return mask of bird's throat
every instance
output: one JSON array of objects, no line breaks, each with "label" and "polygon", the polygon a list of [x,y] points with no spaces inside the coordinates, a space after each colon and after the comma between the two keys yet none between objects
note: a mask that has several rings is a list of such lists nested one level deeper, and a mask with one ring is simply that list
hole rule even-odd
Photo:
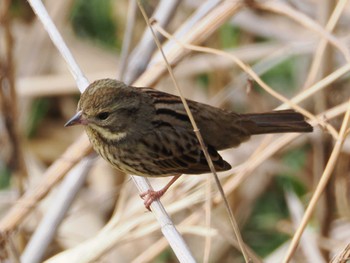
[{"label": "bird's throat", "polygon": [[99,126],[92,124],[92,126],[90,127],[86,127],[86,130],[89,136],[91,139],[90,135],[93,135],[93,133],[98,133],[99,137],[106,141],[110,142],[114,142],[114,143],[118,142],[123,139],[127,136],[127,132],[112,132],[109,130]]}]

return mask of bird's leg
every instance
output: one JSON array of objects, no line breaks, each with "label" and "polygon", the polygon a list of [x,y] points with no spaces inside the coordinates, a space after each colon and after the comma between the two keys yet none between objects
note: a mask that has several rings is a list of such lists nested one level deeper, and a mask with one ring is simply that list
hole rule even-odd
[{"label": "bird's leg", "polygon": [[140,196],[143,200],[144,198],[144,204],[147,209],[150,210],[150,206],[154,200],[159,199],[163,196],[168,189],[180,176],[181,175],[176,175],[178,176],[174,176],[164,187],[157,191],[151,190],[149,190],[140,194]]}]

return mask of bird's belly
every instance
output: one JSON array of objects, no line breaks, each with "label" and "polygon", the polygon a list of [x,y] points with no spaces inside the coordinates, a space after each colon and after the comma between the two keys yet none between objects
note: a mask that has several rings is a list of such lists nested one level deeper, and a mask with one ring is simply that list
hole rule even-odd
[{"label": "bird's belly", "polygon": [[115,168],[123,172],[130,174],[142,176],[147,177],[157,177],[172,176],[175,174],[163,174],[161,170],[154,163],[152,158],[143,151],[138,151],[136,147],[129,146],[123,145],[110,145],[106,144],[96,149],[95,149],[101,156]]},{"label": "bird's belly", "polygon": [[140,163],[131,152],[123,150],[117,147],[110,145],[103,145],[105,146],[99,148],[98,150],[100,155],[115,168],[123,172],[128,173],[139,175],[142,175],[142,172],[138,168],[140,165]]},{"label": "bird's belly", "polygon": [[[86,131],[90,141],[94,149],[102,158],[108,162],[115,168],[123,172],[132,174],[141,175],[141,172],[136,168],[139,164],[134,161],[134,156],[131,154],[129,149],[124,146],[120,146],[118,142],[112,142],[102,139],[101,135],[92,129],[89,129],[87,126]],[[147,174],[142,176],[148,176]]]},{"label": "bird's belly", "polygon": [[157,156],[154,156],[154,152],[149,150],[145,144],[144,140],[132,140],[128,139],[113,141],[102,140],[100,136],[90,129],[86,129],[89,139],[93,146],[94,150],[98,153],[108,162],[114,167],[119,170],[126,173],[131,174],[148,177],[161,177],[178,175],[179,172],[169,170],[165,171],[156,163]]}]

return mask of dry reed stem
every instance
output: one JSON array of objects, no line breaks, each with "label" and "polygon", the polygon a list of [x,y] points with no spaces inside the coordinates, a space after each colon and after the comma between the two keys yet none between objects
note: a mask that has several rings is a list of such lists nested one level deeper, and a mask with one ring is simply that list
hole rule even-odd
[{"label": "dry reed stem", "polygon": [[[193,27],[192,30],[182,37],[181,39],[183,43],[190,43],[197,44],[202,42],[206,39],[220,26],[229,19],[240,10],[243,6],[242,2],[228,1],[222,2],[202,19],[202,20]],[[172,49],[167,52],[167,57],[171,65],[175,64],[187,54],[188,54],[188,50],[178,46],[173,46]],[[143,74],[139,79],[135,81],[134,85],[137,86],[153,86],[159,78],[158,74]],[[163,61],[153,62],[147,71],[159,73],[161,76],[166,71],[166,67]],[[164,49],[166,49],[167,42],[164,45]]]},{"label": "dry reed stem", "polygon": [[[181,89],[178,84],[171,67],[161,46],[160,42],[155,33],[152,27],[148,17],[146,13],[141,4],[140,0],[138,0],[138,4],[144,18],[147,24],[153,35],[154,40],[160,52],[167,67],[170,76],[175,87],[178,92],[187,115],[188,116],[201,148],[204,154],[210,170],[213,175],[219,191],[221,195],[223,200],[233,229],[239,244],[241,251],[246,262],[250,262],[251,260],[247,254],[244,242],[237,223],[232,210],[229,204],[222,187],[212,160],[209,154],[203,138],[199,129],[195,121],[191,111],[183,94]],[[209,197],[207,203],[206,210],[208,229],[210,226],[210,219],[211,209],[210,202],[211,196],[210,179],[207,183],[209,186]],[[209,235],[207,240],[206,238],[206,246],[208,252],[210,250],[210,237]],[[204,254],[204,260],[206,263],[209,259],[209,252]]]},{"label": "dry reed stem", "polygon": [[[346,103],[344,104],[339,106],[332,109],[325,113],[327,117],[328,118],[330,119],[337,116],[342,113],[346,110]],[[190,205],[194,205],[191,200],[190,197],[186,197],[186,204],[185,203],[183,207],[186,207],[186,205]],[[177,203],[171,203],[173,204],[169,206],[169,211],[171,212],[173,211],[172,207],[177,206]],[[281,148],[284,147],[279,144],[278,145],[275,149],[276,151]],[[290,140],[284,142],[284,145],[286,145],[290,143]],[[257,165],[262,163],[265,159],[262,160],[260,160],[260,162],[254,167],[255,169]],[[268,156],[265,155],[265,158],[266,158],[270,156],[269,152],[268,154],[267,152]],[[247,171],[242,168],[243,172],[247,172]],[[249,165],[251,163],[250,159],[249,161]],[[233,178],[236,178],[240,176],[237,176]],[[175,209],[178,210],[182,210],[180,209]],[[298,136],[296,133],[295,135]],[[196,199],[197,198],[193,199],[196,200]],[[237,184],[236,187],[238,186]],[[292,136],[294,137],[296,136]],[[229,190],[228,192],[230,192]]]},{"label": "dry reed stem", "polygon": [[289,17],[298,23],[302,24],[304,27],[309,29],[321,35],[323,39],[325,39],[328,41],[342,53],[345,58],[347,62],[350,62],[350,54],[348,48],[340,41],[326,30],[321,27],[321,26],[304,14],[294,9],[290,6],[280,1],[271,0],[266,2],[257,2],[255,6],[261,9],[271,11]]},{"label": "dry reed stem", "polygon": [[[77,85],[83,89],[84,89],[84,87],[86,83],[84,84],[79,85],[79,84]],[[16,221],[19,219],[17,218],[18,219],[14,221],[17,223],[20,221]],[[12,227],[16,226],[14,224],[13,223]],[[40,198],[41,197],[37,198],[39,201]],[[27,213],[26,211],[23,215]],[[220,24],[216,24],[217,26]],[[205,30],[205,28],[202,29]],[[154,75],[152,72],[153,76],[154,76]],[[51,184],[50,188],[52,186]],[[41,198],[43,196],[42,194]],[[222,19],[221,22],[223,21]],[[58,36],[53,36],[56,37]]]},{"label": "dry reed stem", "polygon": [[[339,77],[347,72],[348,72],[349,64],[347,64],[336,71],[335,71],[324,79],[325,80],[328,78],[328,81],[332,82]],[[307,97],[309,97],[314,94],[319,90],[323,89],[325,86],[322,87],[321,81],[319,82],[317,82],[313,87],[316,89],[312,91],[307,90],[304,92],[308,92],[308,94],[303,92],[298,94],[293,98],[290,100],[294,102],[295,103],[299,103],[294,100],[297,98],[297,97],[303,95],[303,94],[307,96],[306,97],[302,99],[304,99]],[[243,164],[237,169],[239,170],[244,168],[247,164]],[[337,109],[340,109],[339,112],[344,112],[342,105],[341,107]],[[337,75],[336,72],[340,71],[341,69],[343,73]],[[327,77],[330,77],[333,76],[334,78],[332,81],[330,78]],[[323,84],[326,85],[328,84]],[[327,113],[325,114],[327,115]],[[327,117],[329,116],[325,116]],[[241,171],[243,171],[242,169]]]},{"label": "dry reed stem", "polygon": [[[316,78],[317,72],[319,72],[320,67],[322,64],[321,62],[323,57],[323,53],[324,53],[327,46],[328,42],[325,38],[322,38],[316,50],[313,60],[311,64],[309,73],[304,85],[305,88],[311,86],[314,82]],[[348,1],[346,0],[342,0],[338,1],[336,6],[331,15],[325,28],[330,34],[334,29],[336,25],[339,20],[341,15],[345,8]]]},{"label": "dry reed stem", "polygon": [[[150,60],[156,49],[153,37],[148,27],[146,27],[141,39],[139,41],[137,46],[133,50],[128,58],[127,68],[121,80],[127,84],[133,83],[145,70],[149,64]],[[174,16],[177,8],[181,1],[179,0],[161,0],[158,4],[152,15],[155,19],[165,27],[167,27]],[[143,59],[140,62],[140,57]],[[135,1],[136,6],[136,0]]]},{"label": "dry reed stem", "polygon": [[61,35],[57,29],[42,2],[38,0],[28,0],[28,1],[36,15],[41,21],[46,31],[49,35],[51,40],[59,51],[67,63],[69,69],[80,91],[83,92],[89,84],[89,83],[85,76],[78,65],[64,41]]},{"label": "dry reed stem", "polygon": [[[268,158],[287,145],[292,141],[301,136],[301,134],[294,133],[292,134],[287,134],[275,139],[273,144],[269,144],[265,147],[263,151],[261,150],[261,154],[253,154],[245,163],[240,165],[238,169],[235,169],[237,174],[230,179],[226,182],[224,188],[226,193],[230,193],[236,189],[237,189],[240,184],[261,164]],[[328,119],[334,118],[344,113],[347,109],[347,102],[342,104],[328,110],[320,115],[324,116]],[[216,202],[220,202],[220,196],[217,195],[214,200]],[[312,126],[313,125],[317,124],[311,122]]]},{"label": "dry reed stem", "polygon": [[18,116],[18,102],[16,90],[14,55],[14,39],[11,27],[12,27],[10,15],[10,7],[11,1],[5,0],[0,7],[0,24],[3,28],[5,53],[2,59],[0,55],[0,111],[2,114],[0,122],[3,122],[4,129],[9,137],[7,143],[10,150],[8,156],[3,156],[6,161],[8,167],[11,171],[13,182],[21,195],[24,191],[24,181],[28,176],[23,154],[22,143],[19,129]]},{"label": "dry reed stem", "polygon": [[[202,41],[207,37],[218,27],[233,15],[243,5],[225,2],[211,12],[205,19],[205,26],[198,26],[185,37],[190,41],[198,41],[199,36]],[[65,175],[60,173],[64,170],[68,171],[75,164],[74,159],[81,160],[89,151],[84,148],[88,147],[91,152],[91,147],[88,143],[88,140],[86,136],[82,135],[87,140],[78,139],[63,155],[69,160],[73,160],[69,163],[65,163],[63,169],[60,169],[60,165],[57,165],[57,162],[60,163],[61,158],[51,166],[45,174],[49,182],[42,182],[42,187],[38,186],[42,189],[48,184],[51,188],[60,181],[55,179],[52,180],[56,183],[50,183],[51,179],[50,180],[51,175],[56,177],[54,170],[54,168],[57,169],[57,177],[61,178]],[[0,231],[11,232],[24,218],[30,211],[26,208],[22,208],[20,204],[25,200],[20,199],[18,204],[15,205],[11,210],[0,222]],[[164,67],[152,67],[145,72],[137,81],[142,86],[149,86],[159,78],[164,73]],[[40,195],[40,193],[48,193],[42,190],[37,195],[34,191],[27,194],[29,199],[36,202],[42,199],[45,195]],[[175,58],[178,60],[187,53],[181,48],[175,46],[172,53],[176,54]],[[81,89],[84,89],[85,81],[81,80]],[[76,148],[79,149],[79,147],[86,150],[80,151],[73,150]],[[73,152],[75,155],[69,155],[68,152]],[[168,55],[168,59],[173,62]],[[30,193],[34,197],[29,197]],[[57,38],[63,40],[60,36]],[[221,16],[223,10],[225,11]],[[50,28],[47,25],[46,28]],[[70,148],[74,148],[71,151]]]},{"label": "dry reed stem", "polygon": [[92,154],[85,158],[75,166],[63,180],[55,199],[55,206],[50,207],[43,216],[43,218],[28,242],[21,256],[21,260],[23,263],[30,262],[41,262],[48,247],[52,242],[59,227],[64,219],[76,196],[86,181],[87,174],[91,167],[92,163],[92,159],[96,155]]},{"label": "dry reed stem", "polygon": [[6,216],[1,219],[0,224],[0,231],[3,236],[11,232],[18,227],[19,223],[36,207],[38,202],[48,194],[51,189],[58,183],[75,164],[92,151],[87,135],[83,134],[63,153],[61,157],[54,162],[46,171],[43,175],[44,181],[32,189],[28,190],[16,203],[6,215]]},{"label": "dry reed stem", "polygon": [[[139,208],[135,217],[124,219],[124,222],[116,222],[113,218],[101,229],[97,235],[90,239],[85,241],[78,245],[70,249],[68,249],[56,255],[48,260],[47,262],[63,262],[79,260],[80,263],[94,261],[98,259],[110,249],[121,243],[127,241],[124,239],[135,239],[154,232],[160,229],[161,227],[158,223],[154,221],[154,216],[150,213],[140,213]],[[187,208],[189,203],[198,202],[198,196],[202,193],[197,193],[193,196],[186,199],[188,203],[184,203],[175,206],[171,204],[168,210],[170,214]],[[157,212],[158,210],[152,211]]]},{"label": "dry reed stem", "polygon": [[[35,74],[46,72],[53,58],[52,53],[53,49],[52,42],[43,27],[39,20],[34,20],[30,27],[25,29],[23,28],[25,31],[17,40],[19,50],[18,51],[17,57],[22,59],[19,61],[34,62],[32,63],[17,63],[17,72],[18,76],[29,76]],[[46,9],[50,11],[50,16],[57,26],[62,28],[66,25],[65,18],[72,1],[72,0],[65,1],[47,0],[45,2]],[[40,63],[33,63],[37,61]]]},{"label": "dry reed stem", "polygon": [[348,244],[343,250],[332,259],[330,263],[347,263],[350,259],[350,244]]},{"label": "dry reed stem", "polygon": [[[71,75],[63,73],[63,74],[42,75],[38,76],[21,77],[18,79],[18,83],[17,92],[20,97],[28,97],[26,98],[38,97],[61,96],[65,95],[78,94],[76,86],[76,82],[71,77]],[[115,73],[115,71],[109,70],[107,71],[94,72],[88,75],[93,79],[100,79],[106,76],[113,76]],[[50,82],[50,86],[46,85]]]},{"label": "dry reed stem", "polygon": [[[78,257],[81,254],[92,254],[94,257],[82,258],[80,262],[89,262],[95,258],[96,251],[98,255],[104,254],[107,248],[125,243],[131,242],[140,238],[154,233],[159,230],[159,225],[154,220],[152,215],[148,214],[140,214],[140,210],[136,210],[134,215],[121,221],[115,222],[114,218],[102,229],[98,235],[74,248],[65,251],[53,258],[59,262],[64,260]],[[205,193],[200,191],[195,191],[192,195],[186,196],[186,200],[182,199],[171,203],[168,207],[168,211],[171,215],[177,213],[189,207],[197,204],[203,200]],[[178,225],[181,233],[187,233],[196,234],[185,230],[187,229],[183,227],[183,225],[198,225],[198,224],[202,218],[202,210],[200,207],[198,210]],[[163,247],[152,246],[143,253],[138,256],[139,261],[144,262],[152,261],[152,256],[155,256],[157,252],[161,251]],[[249,257],[254,259],[254,262],[260,262],[259,257],[249,250]],[[110,233],[117,233],[121,232],[121,234],[110,237]],[[128,234],[124,235],[124,228],[127,228]],[[238,249],[239,249],[237,242],[233,246]],[[91,253],[91,249],[95,249],[95,253]],[[200,234],[197,230],[197,235]],[[207,235],[204,232],[203,235]]]},{"label": "dry reed stem", "polygon": [[[136,227],[143,224],[144,220],[146,219],[150,220],[154,216],[151,214],[143,214],[138,217],[128,221],[124,223],[121,227],[110,229],[108,224],[94,237],[74,247],[75,248],[68,249],[52,257],[46,261],[47,263],[58,262],[78,262],[82,263],[95,261],[108,251],[114,247],[118,241],[122,240],[124,236],[126,236]],[[159,230],[159,225],[157,225],[157,226]]]},{"label": "dry reed stem", "polygon": [[[325,259],[322,256],[320,249],[318,245],[317,240],[318,234],[314,233],[307,227],[301,240],[301,248],[306,258],[306,262],[326,263]],[[290,216],[292,222],[292,226],[295,226],[299,224],[304,212],[304,208],[302,203],[296,193],[291,190],[285,189],[285,198]]]},{"label": "dry reed stem", "polygon": [[128,12],[126,25],[124,34],[123,39],[122,48],[120,56],[120,63],[118,73],[116,78],[122,81],[124,77],[127,64],[127,61],[129,54],[130,47],[132,42],[133,33],[134,25],[135,27],[136,15],[137,7],[136,0],[130,0],[128,6]]},{"label": "dry reed stem", "polygon": [[[160,224],[163,235],[167,238],[170,245],[180,261],[189,262],[194,260],[186,244],[181,237],[158,199],[151,205],[153,213]],[[159,4],[156,12],[159,16],[160,21],[164,22],[164,24],[167,24],[172,16],[167,14],[173,13],[174,6],[177,6],[178,0],[170,2],[168,1],[163,1]],[[131,176],[134,182],[141,193],[149,191],[152,187],[146,178],[135,176]],[[131,71],[128,66],[128,70],[126,70],[126,74],[130,74],[134,76],[139,75],[140,72],[133,67]],[[142,45],[144,41],[142,40],[140,45],[137,49],[139,52],[141,48],[146,48],[148,52],[153,53],[152,49],[146,47],[149,45]],[[148,62],[147,54],[141,64]],[[120,219],[119,218],[118,214],[115,214],[116,219]],[[114,217],[110,220],[115,223]],[[141,60],[137,57],[138,63]],[[145,35],[147,39],[147,31]]]},{"label": "dry reed stem", "polygon": [[[208,174],[206,178],[206,186],[205,190],[207,198],[205,201],[205,223],[206,229],[209,233],[212,223],[212,201],[211,203],[212,195],[212,175],[210,174]],[[212,236],[208,234],[205,237],[204,251],[203,258],[203,263],[209,263],[210,258],[210,254],[212,246]],[[219,180],[220,186],[220,194],[224,193],[220,182]],[[233,216],[233,213],[227,215],[231,216],[229,217]],[[240,246],[245,246],[245,244],[240,244]],[[214,176],[218,176],[215,174],[213,174]],[[236,231],[240,231],[238,228]],[[236,220],[237,219],[233,219],[235,222]],[[230,221],[232,222],[232,219]],[[247,255],[244,256],[247,257]]]},{"label": "dry reed stem", "polygon": [[292,100],[288,99],[281,94],[275,91],[260,78],[252,69],[252,68],[235,56],[224,51],[206,47],[202,47],[190,44],[187,44],[181,41],[176,39],[162,28],[158,25],[155,26],[159,32],[169,39],[173,39],[180,45],[184,48],[189,49],[195,51],[214,54],[222,56],[229,58],[233,61],[254,80],[267,92],[274,97],[288,105],[290,107],[301,113],[305,116],[317,123],[321,126],[326,128],[335,139],[337,139],[338,135],[337,131],[335,130],[333,126],[327,123],[322,119],[315,118],[315,115],[306,110],[295,103]]},{"label": "dry reed stem", "polygon": [[[178,225],[180,231],[184,234],[194,234],[200,236],[204,236],[208,235],[213,236],[219,234],[226,238],[231,245],[239,251],[240,247],[236,239],[227,231],[220,233],[215,229],[212,228],[208,230],[207,228],[202,228],[202,232],[199,228],[197,231],[193,228],[198,225],[202,218],[202,210],[200,207],[199,209],[186,218],[180,223]],[[140,262],[152,262],[156,256],[160,254],[167,246],[166,240],[163,238],[152,244],[152,245],[136,258],[132,261],[133,263]],[[246,248],[250,258],[254,260],[252,261],[255,263],[263,262],[250,248]],[[139,237],[143,237],[140,234]],[[134,238],[138,238],[135,235]],[[219,230],[221,228],[218,226]]]},{"label": "dry reed stem", "polygon": [[[345,65],[334,71],[330,74],[317,82],[308,88],[302,91],[298,94],[291,98],[290,101],[296,104],[297,104],[309,98],[317,92],[330,86],[330,84],[334,82],[338,79],[343,76],[350,71],[350,63],[345,64]],[[289,104],[285,103],[276,108],[276,110],[282,109],[285,109],[288,105]],[[338,135],[335,137],[333,136],[335,140],[338,136]],[[337,130],[334,133],[338,134]]]},{"label": "dry reed stem", "polygon": [[[315,136],[312,140],[312,160],[313,168],[312,166],[313,185],[312,189],[314,189],[319,181],[325,167],[326,162],[332,147],[332,138],[321,132],[316,132]],[[334,200],[334,196],[330,190],[333,186],[329,185],[323,192],[322,198],[319,199],[314,218],[319,223],[318,227],[319,229],[318,236],[330,236],[331,224],[333,217],[332,212],[334,211],[332,207]],[[320,65],[314,81],[319,79],[330,73],[334,70],[336,65],[333,61],[333,58],[337,50],[331,45],[326,44],[323,54],[314,53],[313,59],[320,60]],[[335,1],[324,0],[324,3],[317,8],[317,13],[316,18],[319,24],[326,28],[328,22],[332,17],[332,10],[335,11],[336,3]],[[331,97],[332,91],[335,89],[326,89],[313,97],[314,106],[313,107],[315,112],[324,112],[327,108],[332,106],[333,104]],[[301,247],[303,247],[305,243],[303,240],[308,232],[307,227],[300,241]],[[329,259],[329,252],[322,250],[322,253],[324,260]],[[293,226],[293,230],[297,228],[297,226]],[[337,32],[335,28],[334,34]],[[340,60],[344,60],[342,56]],[[322,42],[323,38],[319,40]]]},{"label": "dry reed stem", "polygon": [[[150,246],[144,251],[136,258],[132,261],[133,263],[152,262],[159,253],[163,251],[168,245],[165,240],[166,239],[162,238],[155,243],[154,243]],[[183,227],[184,226],[189,225],[193,225],[198,222],[200,213],[193,213],[188,217],[178,224],[178,227],[182,234],[183,232],[184,234]]]},{"label": "dry reed stem", "polygon": [[[40,1],[31,0],[30,3],[34,11],[40,19],[56,47],[64,58],[76,81],[77,85],[82,93],[88,85],[88,82],[79,67],[62,38],[43,5]],[[150,204],[154,214],[161,226],[161,230],[163,234],[168,240],[170,245],[178,258],[181,262],[194,262],[194,259],[182,238],[174,226],[161,203],[159,199]],[[133,178],[137,183],[138,187],[148,188],[146,190],[152,189],[147,179],[145,178]],[[91,255],[92,251],[88,254]]]},{"label": "dry reed stem", "polygon": [[302,234],[315,208],[317,203],[327,184],[331,176],[337,161],[339,155],[342,148],[343,143],[347,135],[350,117],[350,100],[349,100],[346,113],[343,120],[342,125],[339,132],[339,138],[335,141],[335,145],[329,158],[327,164],[319,182],[312,197],[306,210],[302,220],[293,238],[284,261],[282,261],[286,263],[290,261],[297,247],[300,240]]},{"label": "dry reed stem", "polygon": [[[114,216],[103,229],[94,237],[82,243],[78,246],[67,250],[53,257],[49,262],[64,262],[64,260],[78,258],[80,254],[85,256],[79,258],[81,262],[89,262],[104,254],[109,248],[137,239],[155,232],[161,227],[154,220],[151,214],[143,214],[137,209],[134,216],[131,216],[122,220],[115,220]],[[195,191],[185,199],[181,199],[168,205],[167,210],[171,215],[184,210],[191,206],[196,205],[204,199],[204,191]],[[201,213],[194,213],[195,218],[192,224],[197,225],[201,218]],[[249,253],[249,257],[254,259],[259,258],[250,251]],[[189,224],[191,221],[187,221]]]},{"label": "dry reed stem", "polygon": [[[346,69],[344,70],[347,71],[349,70],[345,68],[349,67],[347,66],[349,65],[345,65],[342,69]],[[330,75],[331,77],[331,75],[335,76],[337,72],[335,72]],[[317,83],[316,86],[318,83],[318,87],[320,87],[321,83],[320,85],[321,82]],[[344,111],[341,110],[337,113],[342,112]],[[343,107],[337,107],[339,109]],[[340,77],[338,76],[339,77],[334,77],[336,78]],[[338,137],[336,136],[335,136],[333,137]],[[343,74],[346,72],[342,73]],[[315,90],[314,92],[316,92]],[[341,106],[343,106],[342,104]],[[334,133],[333,134],[334,136]]]}]

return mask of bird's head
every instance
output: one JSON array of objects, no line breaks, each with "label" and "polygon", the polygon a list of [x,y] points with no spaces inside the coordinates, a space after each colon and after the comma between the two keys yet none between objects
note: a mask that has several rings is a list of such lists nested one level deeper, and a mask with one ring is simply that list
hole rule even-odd
[{"label": "bird's head", "polygon": [[135,131],[137,128],[137,123],[143,120],[146,114],[141,109],[141,105],[144,99],[142,95],[138,92],[136,88],[130,87],[119,81],[111,79],[102,79],[94,82],[88,86],[81,96],[77,109],[77,113],[65,124],[65,127],[75,125],[84,125],[87,129],[91,129],[107,139],[113,140],[127,135],[127,133]]}]

